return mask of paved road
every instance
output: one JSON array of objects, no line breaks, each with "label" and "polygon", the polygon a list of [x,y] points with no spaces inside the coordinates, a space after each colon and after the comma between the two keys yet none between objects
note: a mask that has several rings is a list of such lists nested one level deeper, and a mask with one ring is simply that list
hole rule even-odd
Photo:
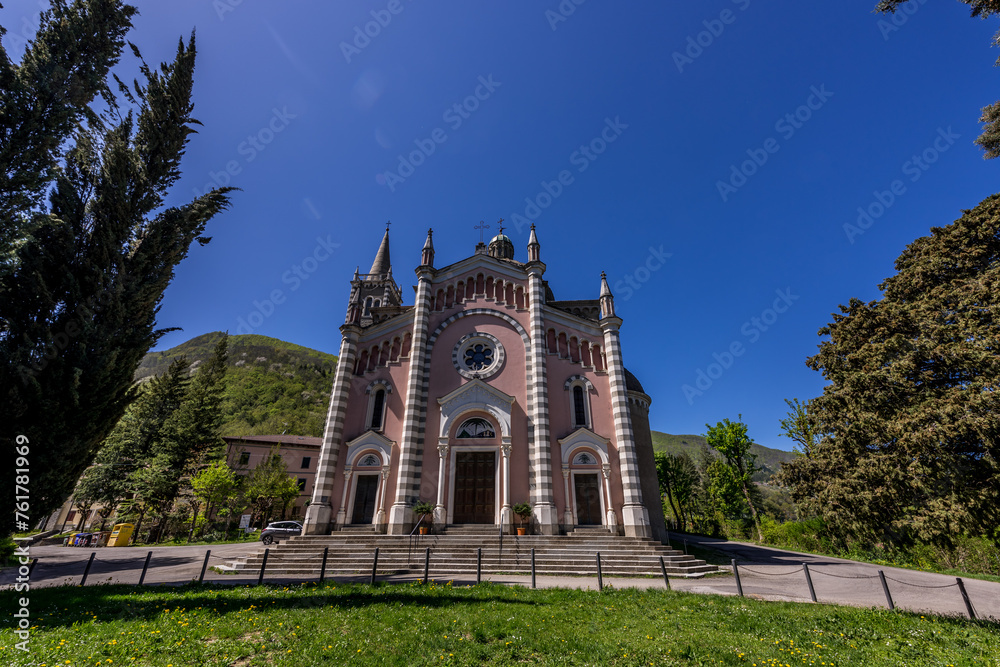
[{"label": "paved road", "polygon": [[[847,560],[701,537],[674,535],[675,547],[683,541],[718,550],[737,559],[744,595],[760,599],[805,602],[811,601],[802,565],[808,563],[818,600],[822,603],[834,603],[865,607],[887,607],[887,603],[877,572],[883,570],[896,607],[913,611],[964,616],[968,614],[955,577],[874,565]],[[148,550],[154,553],[144,582],[151,584],[183,583],[199,578],[207,547],[151,547],[86,549],[48,546],[31,548],[31,555],[40,559],[30,579],[33,587],[79,584],[91,552],[97,553],[86,583],[137,583]],[[978,617],[1000,620],[1000,584],[965,578],[964,583]],[[670,579],[672,588],[695,593],[737,595],[735,576],[729,574],[697,579]],[[209,565],[215,565],[261,550],[260,543],[213,545]],[[537,586],[597,589],[596,575],[575,577],[538,576]],[[604,577],[604,584],[620,588],[661,588],[665,585],[659,577],[639,578]],[[224,575],[208,571],[204,579],[215,583],[256,584],[257,576]],[[485,575],[484,579],[499,583],[531,585],[530,575]],[[456,585],[476,583],[472,577],[443,575],[432,566],[431,577],[440,581],[451,580]],[[0,573],[0,589],[9,588],[17,574],[12,569]],[[302,578],[266,577],[266,582],[298,583]],[[368,576],[327,578],[338,581],[368,581]],[[418,576],[379,577],[389,581],[412,581]]]},{"label": "paved road", "polygon": [[[811,601],[802,563],[808,564],[818,601],[866,607],[888,607],[878,573],[881,569],[884,573],[891,596],[896,607],[919,612],[967,616],[967,610],[955,577],[946,575],[876,565],[843,559],[778,549],[752,544],[671,533],[675,546],[683,541],[722,552],[737,560],[744,594],[770,600]],[[974,579],[962,579],[977,617],[1000,620],[1000,584]],[[703,593],[736,594],[735,576],[709,578],[684,589]]]}]

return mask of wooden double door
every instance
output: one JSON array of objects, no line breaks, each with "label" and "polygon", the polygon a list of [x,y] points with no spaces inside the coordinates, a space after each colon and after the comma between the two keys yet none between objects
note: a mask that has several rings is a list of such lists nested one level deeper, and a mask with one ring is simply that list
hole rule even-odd
[{"label": "wooden double door", "polygon": [[456,452],[455,457],[455,474],[453,524],[494,524],[496,520],[496,451],[485,452]]},{"label": "wooden double door", "polygon": [[577,525],[585,526],[602,525],[603,519],[601,510],[600,485],[598,474],[587,474],[577,473],[573,475],[575,488],[577,519]]}]

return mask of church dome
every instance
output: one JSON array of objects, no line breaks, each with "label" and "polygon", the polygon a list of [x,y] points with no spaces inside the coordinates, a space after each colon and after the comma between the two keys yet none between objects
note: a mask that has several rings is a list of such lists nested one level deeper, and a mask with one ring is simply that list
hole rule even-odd
[{"label": "church dome", "polygon": [[514,255],[514,246],[510,238],[501,232],[501,233],[492,238],[488,247],[488,254],[494,257],[506,259],[513,259]]},{"label": "church dome", "polygon": [[626,386],[627,391],[636,391],[644,394],[646,393],[638,379],[627,369],[624,369]]}]

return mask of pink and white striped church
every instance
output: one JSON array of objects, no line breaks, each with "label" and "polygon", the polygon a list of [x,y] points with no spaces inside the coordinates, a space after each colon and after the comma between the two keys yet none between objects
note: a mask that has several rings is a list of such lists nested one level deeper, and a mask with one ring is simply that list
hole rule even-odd
[{"label": "pink and white striped church", "polygon": [[488,524],[509,532],[516,525],[511,506],[527,502],[533,507],[532,531],[550,536],[585,528],[664,541],[666,537],[648,419],[651,399],[624,365],[613,295],[602,273],[598,299],[557,301],[545,280],[540,244],[532,225],[525,261],[516,260],[514,244],[502,231],[487,244],[480,242],[471,256],[437,269],[430,230],[418,265],[415,305],[404,305],[402,291],[393,276],[387,229],[368,274],[354,274],[314,491],[305,518],[305,534],[325,534],[351,526],[371,526],[377,533],[408,534],[417,522],[412,505],[421,500],[434,506],[433,523],[438,531],[457,524]]}]

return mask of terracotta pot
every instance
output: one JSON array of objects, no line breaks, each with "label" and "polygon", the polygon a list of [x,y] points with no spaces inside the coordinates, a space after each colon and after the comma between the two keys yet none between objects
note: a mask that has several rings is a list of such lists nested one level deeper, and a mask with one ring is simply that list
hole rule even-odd
[{"label": "terracotta pot", "polygon": [[419,534],[422,535],[426,535],[429,533],[429,529],[430,527],[425,525],[421,525],[419,528]]},{"label": "terracotta pot", "polygon": [[526,528],[524,527],[517,527],[517,534],[518,536],[522,536],[526,535]]}]

